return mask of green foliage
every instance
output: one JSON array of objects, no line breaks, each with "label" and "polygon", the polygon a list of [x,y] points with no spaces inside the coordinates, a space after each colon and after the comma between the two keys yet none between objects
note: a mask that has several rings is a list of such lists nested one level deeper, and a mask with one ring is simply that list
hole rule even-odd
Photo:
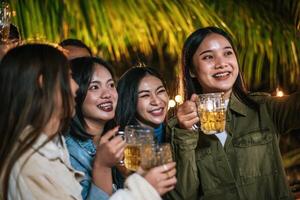
[{"label": "green foliage", "polygon": [[24,38],[31,40],[47,40],[51,42],[58,42],[65,38],[77,38],[82,40],[91,47],[93,52],[113,61],[119,61],[123,58],[130,60],[135,52],[141,52],[148,56],[153,56],[153,49],[157,50],[162,71],[166,71],[167,67],[178,73],[178,64],[175,70],[173,66],[165,65],[169,62],[165,57],[165,53],[179,59],[184,40],[189,34],[199,27],[210,26],[214,25],[223,28],[231,33],[238,44],[240,63],[247,82],[254,89],[265,83],[268,87],[273,88],[279,83],[285,87],[298,84],[300,72],[299,59],[300,42],[299,38],[300,22],[300,2],[296,0],[275,0],[271,1],[259,0],[254,1],[246,0],[165,0],[66,0],[11,0],[9,1],[16,13],[14,21],[19,27]]}]

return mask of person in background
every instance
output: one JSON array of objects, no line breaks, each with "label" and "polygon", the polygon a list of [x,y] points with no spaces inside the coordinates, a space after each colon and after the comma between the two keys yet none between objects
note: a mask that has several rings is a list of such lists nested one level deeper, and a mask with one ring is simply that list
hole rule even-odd
[{"label": "person in background", "polygon": [[15,25],[11,24],[10,23],[10,27],[8,41],[5,43],[1,43],[0,46],[0,61],[6,53],[7,52],[11,49],[19,45],[21,39],[20,36],[18,28]]},{"label": "person in background", "polygon": [[165,129],[164,124],[166,117],[168,109],[168,105],[169,97],[167,92],[165,83],[162,77],[154,68],[148,67],[132,67],[123,74],[118,83],[117,89],[119,96],[116,112],[115,120],[116,124],[120,125],[120,129],[124,129],[126,125],[139,125],[154,128],[155,138],[158,143],[162,143],[166,141],[165,134]]},{"label": "person in background", "polygon": [[[66,142],[70,155],[72,166],[76,169],[85,173],[85,178],[80,182],[83,187],[82,194],[83,199],[108,199],[117,189],[122,187],[123,183],[123,179],[114,166],[116,166],[123,157],[123,152],[125,147],[125,143],[120,136],[115,136],[119,127],[107,128],[108,122],[114,118],[118,97],[117,91],[115,85],[114,76],[109,64],[100,58],[88,57],[74,59],[71,61],[73,76],[79,87],[76,98],[76,115],[72,120],[70,129],[66,137]],[[176,180],[172,177],[175,175],[174,162],[168,166],[168,170],[157,170],[155,167],[152,171],[153,175],[145,175],[146,180],[161,194],[167,193]],[[173,176],[165,179],[168,172]],[[89,191],[95,191],[95,195],[91,196]]]},{"label": "person in background", "polygon": [[66,54],[68,59],[71,60],[75,58],[84,57],[88,57],[92,56],[92,52],[90,48],[80,40],[76,39],[68,38],[70,39],[66,39],[58,44],[66,50]]},{"label": "person in background", "polygon": [[[237,58],[237,53],[230,36],[220,28],[214,27],[205,27],[195,31],[185,41],[182,53],[182,71],[186,97],[186,101],[178,107],[176,119],[169,121],[167,132],[170,136],[177,167],[177,176],[178,182],[175,189],[170,192],[167,199],[187,199],[191,200],[202,199],[222,199],[226,200],[243,199],[253,200],[284,199],[293,199],[291,192],[287,183],[278,145],[280,135],[300,128],[300,96],[299,92],[291,95],[279,98],[260,93],[249,93],[246,88],[240,70]],[[199,119],[196,106],[197,94],[223,92],[227,106],[225,132],[211,135],[204,135],[201,130],[194,127],[199,123]]]},{"label": "person in background", "polygon": [[28,44],[11,49],[3,58],[0,65],[0,92],[1,98],[0,111],[0,183],[1,187],[0,191],[0,199],[6,200],[53,199],[81,199],[81,187],[78,181],[82,174],[76,171],[71,167],[65,143],[61,133],[68,127],[68,123],[75,112],[75,103],[74,101],[75,93],[78,87],[71,75],[71,71],[67,59],[62,52],[51,46],[43,44]]}]

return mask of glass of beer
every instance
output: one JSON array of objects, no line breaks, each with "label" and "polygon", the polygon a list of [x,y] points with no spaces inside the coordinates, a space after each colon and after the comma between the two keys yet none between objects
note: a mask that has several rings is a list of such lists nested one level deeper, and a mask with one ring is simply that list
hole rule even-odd
[{"label": "glass of beer", "polygon": [[225,102],[223,97],[224,93],[208,93],[204,94],[199,94],[198,96],[199,98],[197,102],[198,112],[198,113],[200,120],[200,124],[202,132],[209,135],[210,134],[214,134],[222,132],[225,130],[225,123],[226,111]]},{"label": "glass of beer", "polygon": [[135,171],[138,169],[141,164],[141,154],[143,149],[142,148],[143,146],[152,145],[154,142],[154,130],[151,128],[147,128],[136,125],[129,125],[125,127],[125,139],[127,144],[125,149],[124,152],[124,162],[125,166],[128,170]]},{"label": "glass of beer", "polygon": [[169,143],[164,143],[160,144],[145,145],[142,147],[141,162],[141,166],[144,170],[148,170],[154,167],[169,163],[173,161],[171,147]]},{"label": "glass of beer", "polygon": [[6,43],[8,41],[9,35],[10,26],[11,20],[11,10],[9,4],[5,2],[1,2],[0,5],[0,37],[1,43]]}]

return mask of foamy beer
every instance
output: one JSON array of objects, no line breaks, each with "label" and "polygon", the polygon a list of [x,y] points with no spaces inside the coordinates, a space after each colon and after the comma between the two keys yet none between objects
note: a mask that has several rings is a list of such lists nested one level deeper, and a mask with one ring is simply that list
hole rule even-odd
[{"label": "foamy beer", "polygon": [[152,144],[154,141],[154,133],[153,129],[149,128],[147,128],[135,125],[129,125],[125,127],[125,138],[127,145],[124,151],[124,162],[125,166],[128,170],[135,171],[136,171],[141,164],[141,156],[142,146],[149,145],[147,144]]},{"label": "foamy beer", "polygon": [[198,110],[198,114],[200,119],[200,123],[201,129],[205,134],[213,134],[223,132],[225,129],[225,121],[226,113],[225,102],[223,97],[223,93],[208,93],[206,94],[202,94],[198,95],[199,99],[197,102]]}]

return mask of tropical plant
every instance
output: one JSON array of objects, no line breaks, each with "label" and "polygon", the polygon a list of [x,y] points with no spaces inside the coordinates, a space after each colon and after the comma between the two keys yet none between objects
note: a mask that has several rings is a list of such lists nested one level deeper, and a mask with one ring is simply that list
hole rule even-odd
[{"label": "tropical plant", "polygon": [[271,1],[259,0],[254,1],[248,0],[229,0],[225,1],[205,0],[142,0],[23,0],[10,0],[9,2],[16,14],[14,21],[20,29],[23,38],[31,40],[47,40],[53,42],[58,42],[65,38],[77,38],[82,40],[91,47],[94,53],[100,55],[121,67],[116,69],[120,75],[128,66],[119,65],[124,61],[143,58],[148,62],[154,62],[158,60],[157,64],[165,75],[169,85],[175,85],[173,81],[179,68],[178,62],[184,41],[188,35],[197,28],[212,25],[222,27],[232,34],[239,48],[241,66],[247,82],[253,90],[262,89],[263,86],[273,90],[279,83],[286,89],[294,88],[299,85],[300,69],[299,63],[300,41],[299,37],[300,25],[300,2],[296,0],[275,0]]}]

